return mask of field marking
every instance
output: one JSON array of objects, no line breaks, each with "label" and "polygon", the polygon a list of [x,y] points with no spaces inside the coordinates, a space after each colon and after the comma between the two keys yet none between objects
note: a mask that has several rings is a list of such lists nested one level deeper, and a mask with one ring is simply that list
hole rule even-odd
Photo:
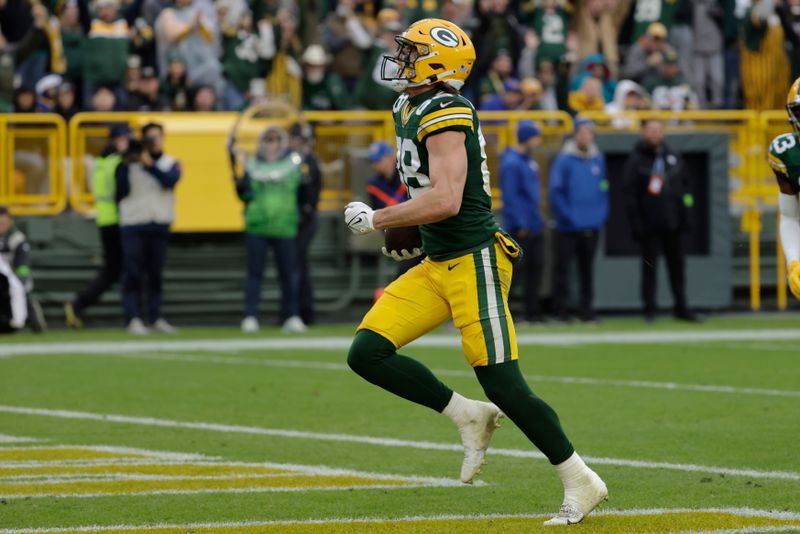
[{"label": "field marking", "polygon": [[[9,475],[0,475],[0,499],[56,498],[84,498],[118,496],[172,495],[212,493],[252,493],[427,488],[434,487],[464,487],[460,480],[429,476],[397,475],[321,466],[263,462],[230,462],[217,457],[194,454],[179,454],[124,447],[64,445],[47,448],[38,446],[9,448],[6,453],[37,453],[41,461],[11,462],[0,462],[0,473],[4,468]],[[117,454],[139,455],[135,460],[145,459],[156,462],[145,465],[128,463],[129,458],[99,458],[105,465],[90,464],[82,466],[68,465],[69,472],[57,471],[65,466],[48,463],[48,456],[61,456],[65,451],[71,453],[106,455],[113,451]],[[136,467],[144,467],[145,473],[135,473]],[[91,467],[91,472],[79,471]]]},{"label": "field marking", "polygon": [[40,439],[28,437],[10,435],[6,434],[0,434],[0,447],[7,444],[32,443],[45,441]]},{"label": "field marking", "polygon": [[[347,350],[352,342],[352,336],[324,336],[326,337],[244,339],[240,338],[197,340],[122,341],[106,342],[7,343],[0,346],[0,357],[43,354],[69,354],[112,353],[142,351],[203,351],[224,352],[248,350],[283,350],[296,349],[319,350]],[[518,344],[525,346],[576,346],[600,344],[675,344],[698,343],[716,341],[800,341],[800,329],[766,329],[736,330],[732,329],[703,331],[683,330],[672,330],[656,332],[600,332],[526,333],[517,335]],[[445,348],[461,349],[461,341],[459,335],[427,335],[413,342],[412,347]]]},{"label": "field marking", "polygon": [[110,473],[103,474],[70,474],[49,476],[39,475],[26,475],[0,476],[0,488],[6,482],[29,482],[38,484],[51,485],[65,483],[135,481],[181,481],[196,480],[201,481],[205,480],[212,481],[228,480],[289,478],[302,476],[307,477],[314,477],[329,476],[318,474],[283,473],[249,474],[209,475],[168,475],[146,474]]},{"label": "field marking", "polygon": [[458,481],[451,481],[451,483],[439,485],[425,484],[360,484],[350,485],[263,487],[257,486],[237,488],[170,489],[157,489],[148,491],[76,493],[49,493],[33,494],[29,493],[2,495],[0,497],[6,500],[53,498],[63,499],[68,498],[90,498],[140,496],[214,494],[240,494],[263,493],[298,493],[322,491],[386,490],[415,489],[438,487],[467,488],[471,487]]},{"label": "field marking", "polygon": [[[736,394],[779,397],[800,398],[800,391],[762,388],[740,387],[733,386],[651,381],[551,375],[538,375],[524,374],[525,379],[532,381],[556,383],[570,385],[590,385],[655,389],[671,391],[688,391],[708,393]],[[240,366],[260,366],[276,368],[305,369],[352,372],[346,364],[317,361],[308,361],[237,357],[233,356],[199,356],[176,354],[160,354],[120,353],[114,354],[96,355],[101,356],[152,361],[169,361],[191,363],[201,363]],[[436,375],[469,378],[474,378],[474,372],[465,370],[431,369]]]},{"label": "field marking", "polygon": [[[394,524],[433,521],[466,521],[487,520],[548,519],[552,514],[502,514],[450,515],[387,517],[332,518],[322,519],[209,522],[181,523],[163,523],[143,525],[120,524],[114,525],[89,525],[73,527],[0,529],[0,534],[16,534],[84,532],[133,531],[148,531],[172,529],[179,530],[212,529],[230,529],[259,527],[347,525],[390,523]],[[762,519],[785,522],[790,521],[800,521],[800,513],[778,512],[748,508],[700,508],[696,509],[684,508],[652,508],[654,509],[597,510],[590,515],[587,522],[593,517],[618,518],[684,514],[690,515],[709,514],[723,514],[740,518]],[[751,528],[769,528],[774,530],[755,530],[751,532],[778,532],[790,528],[797,529],[798,525],[789,525],[760,526]],[[689,531],[707,534],[723,532],[745,532],[744,528],[719,530]],[[553,532],[552,528],[542,530]],[[584,524],[583,530],[589,526]]]},{"label": "field marking", "polygon": [[800,529],[800,525],[786,525],[784,526],[775,526],[753,527],[727,529],[709,530],[698,531],[700,530],[684,531],[675,534],[757,534],[764,533],[787,532],[796,532]]},{"label": "field marking", "polygon": [[84,444],[59,444],[57,445],[39,445],[33,446],[29,445],[22,447],[0,447],[0,453],[13,450],[36,451],[63,450],[81,450],[93,452],[100,452],[121,455],[128,455],[133,459],[145,458],[149,459],[179,461],[183,462],[197,460],[221,459],[221,457],[212,457],[207,455],[194,453],[179,453],[168,451],[155,451],[146,449],[131,447],[100,445],[94,445],[88,446]]},{"label": "field marking", "polygon": [[[355,443],[377,446],[411,448],[423,450],[454,451],[463,452],[463,446],[458,444],[423,441],[417,441],[359,435],[316,432],[203,422],[180,421],[168,419],[87,412],[0,405],[0,413],[54,417],[65,419],[86,420],[167,428],[176,428],[216,432],[245,434],[344,443]],[[657,469],[770,479],[787,480],[800,480],[800,472],[787,471],[760,470],[745,468],[732,468],[717,466],[600,457],[584,456],[588,463],[648,469]],[[490,448],[491,455],[521,458],[545,459],[544,455],[536,451],[516,449]]]}]

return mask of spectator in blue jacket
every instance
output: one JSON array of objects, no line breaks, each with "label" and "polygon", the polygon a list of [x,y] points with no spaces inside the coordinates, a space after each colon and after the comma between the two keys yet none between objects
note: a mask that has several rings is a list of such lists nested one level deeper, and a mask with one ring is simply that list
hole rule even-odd
[{"label": "spectator in blue jacket", "polygon": [[568,276],[570,266],[576,256],[580,285],[579,319],[584,322],[595,322],[595,314],[593,307],[593,263],[600,229],[605,222],[608,214],[608,185],[605,159],[594,142],[594,124],[589,120],[578,118],[575,122],[572,140],[568,140],[555,160],[550,171],[550,201],[555,220],[555,253],[556,259],[553,296],[555,312],[560,320],[568,320],[567,304],[569,299]]},{"label": "spectator in blue jacket", "polygon": [[517,144],[506,149],[501,156],[500,167],[500,182],[502,194],[502,210],[503,226],[522,248],[524,254],[522,259],[515,265],[514,280],[522,280],[525,311],[525,321],[533,323],[543,322],[539,304],[539,290],[541,282],[544,252],[542,230],[544,226],[540,212],[540,178],[539,167],[533,156],[536,149],[541,143],[540,128],[532,121],[521,121],[517,129]]}]

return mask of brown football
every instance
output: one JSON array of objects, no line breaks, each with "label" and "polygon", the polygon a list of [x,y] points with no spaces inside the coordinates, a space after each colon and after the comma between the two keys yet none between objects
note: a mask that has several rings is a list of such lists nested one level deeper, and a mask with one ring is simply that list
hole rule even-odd
[{"label": "brown football", "polygon": [[388,251],[400,251],[404,249],[410,252],[415,248],[421,248],[422,244],[421,235],[417,226],[404,227],[390,228],[385,230],[385,246]]}]

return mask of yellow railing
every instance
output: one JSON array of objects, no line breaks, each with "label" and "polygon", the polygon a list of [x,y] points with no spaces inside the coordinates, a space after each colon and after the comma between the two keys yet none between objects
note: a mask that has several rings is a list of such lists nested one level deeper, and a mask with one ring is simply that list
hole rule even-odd
[{"label": "yellow railing", "polygon": [[0,114],[0,204],[11,205],[14,214],[25,215],[54,215],[60,213],[66,206],[65,184],[66,148],[66,127],[62,118],[54,114]]},{"label": "yellow railing", "polygon": [[[231,183],[225,141],[239,114],[231,113],[116,113],[110,114],[80,113],[70,121],[68,134],[63,120],[56,115],[40,114],[0,115],[0,203],[10,204],[14,212],[21,215],[52,215],[62,212],[68,201],[75,211],[90,214],[94,208],[90,176],[94,157],[101,152],[106,142],[110,124],[124,122],[136,129],[151,121],[163,123],[166,129],[166,151],[181,160],[183,177],[177,188],[176,232],[239,231],[242,227],[241,208]],[[716,111],[694,111],[676,114],[668,112],[651,112],[614,114],[596,113],[583,114],[596,122],[598,131],[636,131],[642,119],[648,116],[658,116],[667,122],[669,132],[715,131],[729,133],[731,200],[732,208],[741,214],[741,228],[749,237],[751,308],[760,309],[759,247],[763,213],[775,211],[777,195],[774,179],[766,161],[768,143],[778,134],[790,131],[784,112]],[[315,127],[317,154],[321,162],[324,181],[320,210],[337,210],[351,198],[358,177],[370,173],[365,158],[367,145],[378,140],[393,141],[395,135],[391,115],[385,112],[351,111],[347,112],[302,112],[301,118]],[[542,154],[554,154],[572,127],[572,119],[564,112],[488,112],[480,114],[490,170],[496,170],[500,154],[513,141],[518,121],[526,119],[539,121],[543,132]],[[777,249],[778,304],[781,309],[787,305],[781,249]],[[493,186],[495,200],[500,201],[495,182]],[[67,190],[66,167],[71,171]],[[249,128],[254,131],[260,126],[254,121]],[[546,175],[546,158],[542,158],[543,171]]]},{"label": "yellow railing", "polygon": [[[241,204],[234,194],[225,143],[232,128],[238,123],[241,145],[252,150],[261,119],[229,113],[198,114],[194,113],[80,113],[70,121],[69,130],[72,180],[69,191],[70,204],[77,212],[89,214],[93,211],[93,197],[90,184],[93,156],[99,155],[106,143],[111,124],[127,123],[135,130],[151,120],[163,124],[166,130],[165,150],[181,162],[183,176],[176,189],[176,217],[175,230],[180,232],[237,231],[242,229]],[[395,135],[391,115],[384,112],[307,112],[302,114],[302,120],[315,126],[316,152],[321,161],[325,185],[321,197],[320,210],[337,210],[351,199],[355,176],[369,170],[364,168],[366,148],[378,139],[393,142]],[[571,128],[571,119],[567,113],[530,112],[513,116],[510,120],[507,114],[495,112],[484,115],[483,132],[487,139],[487,152],[490,168],[496,168],[500,153],[512,141],[518,120],[528,119],[541,121],[545,141],[556,147]],[[499,202],[499,194],[495,188],[495,196]]]}]

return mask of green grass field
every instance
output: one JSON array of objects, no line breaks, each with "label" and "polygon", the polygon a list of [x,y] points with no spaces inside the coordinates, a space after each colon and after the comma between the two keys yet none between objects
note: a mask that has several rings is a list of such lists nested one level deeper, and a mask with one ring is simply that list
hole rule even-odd
[{"label": "green grass field", "polygon": [[[137,339],[112,331],[23,335],[0,340],[0,534],[21,531],[81,531],[221,532],[560,532],[541,526],[543,516],[558,510],[562,495],[556,473],[508,420],[496,434],[479,484],[467,487],[457,482],[461,458],[456,430],[445,417],[398,399],[364,382],[346,368],[345,357],[352,326],[323,326],[300,338],[288,338],[272,331],[248,338],[231,329],[184,330],[178,336]],[[797,316],[715,318],[697,327],[664,320],[647,329],[637,320],[610,320],[597,327],[522,328],[521,365],[535,391],[555,407],[575,447],[609,484],[611,501],[573,530],[584,532],[678,532],[691,531],[800,532],[800,330]],[[424,361],[454,389],[467,396],[484,398],[452,332],[445,329],[402,352]]]}]

